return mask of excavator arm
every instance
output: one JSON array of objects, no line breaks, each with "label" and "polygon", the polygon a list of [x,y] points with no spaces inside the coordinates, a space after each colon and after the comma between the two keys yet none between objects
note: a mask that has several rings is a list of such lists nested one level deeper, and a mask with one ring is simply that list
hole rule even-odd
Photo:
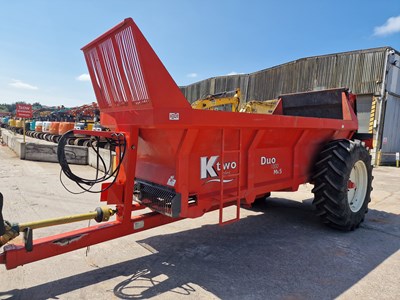
[{"label": "excavator arm", "polygon": [[217,94],[207,96],[206,98],[197,100],[191,104],[191,105],[193,109],[212,110],[217,110],[223,106],[227,105],[231,105],[230,111],[234,112],[238,112],[239,111],[240,99],[240,90],[239,88],[232,92],[234,92],[235,93],[233,97],[226,97],[226,95],[231,92],[225,92]]}]

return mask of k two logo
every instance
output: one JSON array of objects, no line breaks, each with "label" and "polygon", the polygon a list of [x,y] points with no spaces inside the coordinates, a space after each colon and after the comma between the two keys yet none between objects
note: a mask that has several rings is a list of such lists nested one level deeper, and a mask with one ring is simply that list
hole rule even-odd
[{"label": "k two logo", "polygon": [[[215,182],[220,182],[219,176],[218,173],[222,171],[224,172],[228,172],[237,168],[237,163],[234,161],[229,162],[225,162],[222,167],[221,162],[217,162],[219,157],[217,154],[216,156],[206,157],[200,157],[200,168],[201,172],[200,177],[202,179],[212,178],[204,183]],[[227,183],[233,181],[233,179],[228,179],[230,180],[223,180],[224,183]]]}]

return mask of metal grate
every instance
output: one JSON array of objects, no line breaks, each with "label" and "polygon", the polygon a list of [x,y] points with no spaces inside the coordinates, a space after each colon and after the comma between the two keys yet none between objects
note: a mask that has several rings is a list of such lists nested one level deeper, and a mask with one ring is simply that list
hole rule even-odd
[{"label": "metal grate", "polygon": [[119,47],[120,53],[122,59],[123,67],[125,73],[128,80],[129,89],[131,93],[133,102],[146,102],[149,98],[143,75],[139,62],[139,59],[136,46],[131,27],[128,27],[116,35],[116,39]]},{"label": "metal grate", "polygon": [[101,92],[97,96],[100,107],[108,107],[124,105],[130,102],[134,104],[140,104],[149,102],[149,96],[144,78],[134,37],[131,27],[127,27],[103,41],[85,53],[87,60],[89,70],[91,70],[98,88]]},{"label": "metal grate", "polygon": [[181,198],[179,193],[177,193],[171,189],[152,183],[143,181],[136,180],[134,189],[137,196],[135,200],[144,205],[156,211],[168,216],[175,217],[179,217],[180,212],[181,208]]}]

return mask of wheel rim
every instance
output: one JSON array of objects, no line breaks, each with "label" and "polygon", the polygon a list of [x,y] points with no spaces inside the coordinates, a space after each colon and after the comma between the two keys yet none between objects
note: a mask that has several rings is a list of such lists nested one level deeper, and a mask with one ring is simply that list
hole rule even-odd
[{"label": "wheel rim", "polygon": [[366,165],[363,161],[359,160],[354,165],[350,174],[348,185],[348,200],[349,206],[352,212],[357,212],[360,210],[364,203],[367,190],[367,186],[368,176]]}]

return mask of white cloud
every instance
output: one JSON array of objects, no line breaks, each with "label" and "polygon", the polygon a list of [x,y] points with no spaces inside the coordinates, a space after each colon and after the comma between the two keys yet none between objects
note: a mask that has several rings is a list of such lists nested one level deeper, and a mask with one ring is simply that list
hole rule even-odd
[{"label": "white cloud", "polygon": [[396,17],[391,17],[386,21],[384,25],[380,26],[374,28],[374,35],[377,36],[385,36],[398,32],[400,32],[400,15]]},{"label": "white cloud", "polygon": [[36,86],[30,85],[32,84],[25,83],[20,80],[14,79],[12,79],[12,81],[9,85],[19,89],[34,90],[38,90],[38,87]]},{"label": "white cloud", "polygon": [[83,74],[82,74],[77,77],[76,76],[76,80],[81,81],[90,81],[90,75],[85,73]]},{"label": "white cloud", "polygon": [[238,72],[233,71],[225,75],[229,76],[234,75],[239,75],[244,73],[240,73]]},{"label": "white cloud", "polygon": [[194,78],[198,76],[198,74],[196,73],[191,73],[187,74],[187,77],[192,78]]}]

